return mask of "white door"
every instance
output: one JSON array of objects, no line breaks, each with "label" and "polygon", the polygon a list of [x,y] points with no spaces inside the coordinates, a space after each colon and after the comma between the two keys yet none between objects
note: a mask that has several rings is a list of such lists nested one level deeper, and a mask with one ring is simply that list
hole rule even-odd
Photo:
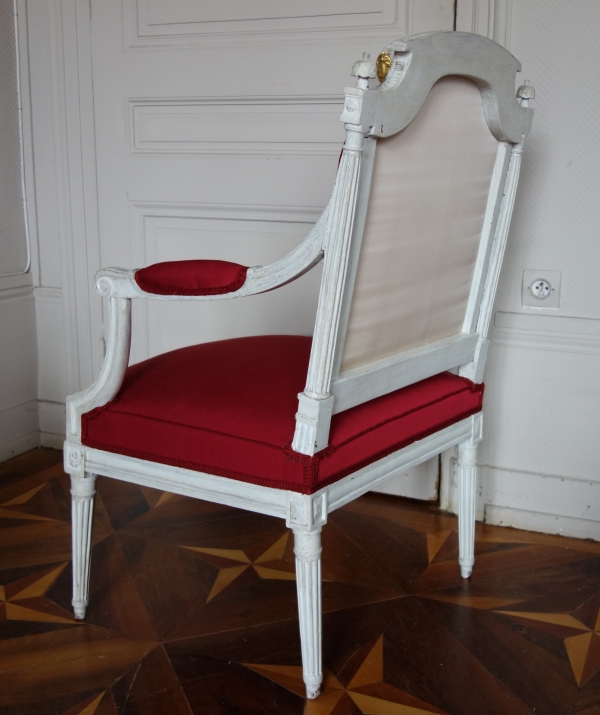
[{"label": "white door", "polygon": [[[268,263],[285,254],[305,236],[326,203],[332,187],[344,130],[339,118],[344,87],[355,82],[350,76],[351,65],[366,51],[376,56],[385,45],[403,35],[453,27],[453,0],[233,0],[210,2],[197,0],[92,0],[93,68],[101,265],[137,267],[160,261],[193,258],[218,258],[250,265]],[[211,303],[134,302],[133,362],[184,345],[242,335],[273,333],[311,334],[320,275],[319,268],[279,291],[238,301]],[[423,498],[437,498],[437,463],[436,459],[405,480],[396,479],[392,492]]]}]

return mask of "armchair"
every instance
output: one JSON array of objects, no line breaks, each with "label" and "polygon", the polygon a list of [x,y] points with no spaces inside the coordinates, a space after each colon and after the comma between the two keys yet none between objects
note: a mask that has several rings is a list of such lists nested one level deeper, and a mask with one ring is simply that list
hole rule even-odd
[{"label": "armchair", "polygon": [[[464,33],[434,32],[395,41],[385,50],[389,72],[377,88],[368,89],[375,70],[367,56],[353,66],[357,87],[346,89],[343,114],[346,138],[331,199],[312,231],[290,254],[269,266],[246,267],[222,261],[187,261],[157,264],[138,271],[108,267],[95,276],[98,292],[108,298],[110,318],[107,353],[99,379],[89,388],[68,398],[64,461],[72,483],[73,559],[73,606],[77,618],[84,618],[88,599],[92,514],[96,474],[284,518],[294,534],[303,673],[308,698],[318,697],[322,679],[320,533],[329,513],[389,478],[458,444],[459,526],[459,561],[462,577],[469,578],[474,562],[476,455],[482,427],[483,375],[488,346],[488,329],[517,186],[523,142],[531,127],[533,89],[526,83],[515,95],[514,82],[521,65],[508,51],[484,37]],[[231,339],[176,350],[128,367],[132,299],[175,300],[217,300],[238,298],[279,288],[324,260],[324,267],[313,337],[271,335]]]}]

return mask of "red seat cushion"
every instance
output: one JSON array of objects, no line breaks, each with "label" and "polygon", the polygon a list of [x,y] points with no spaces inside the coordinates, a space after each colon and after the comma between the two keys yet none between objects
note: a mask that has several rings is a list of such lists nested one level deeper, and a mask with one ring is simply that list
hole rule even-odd
[{"label": "red seat cushion", "polygon": [[248,268],[232,262],[214,260],[189,260],[158,263],[136,271],[133,277],[141,289],[151,294],[189,296],[214,295],[234,292],[244,284]]},{"label": "red seat cushion", "polygon": [[329,447],[311,458],[291,450],[299,394],[304,388],[312,339],[299,336],[256,336],[203,344],[172,351],[128,368],[123,386],[115,400],[82,416],[82,440],[85,445],[117,453],[269,486],[311,493],[392,452],[481,410],[484,386],[445,372],[333,416]]}]

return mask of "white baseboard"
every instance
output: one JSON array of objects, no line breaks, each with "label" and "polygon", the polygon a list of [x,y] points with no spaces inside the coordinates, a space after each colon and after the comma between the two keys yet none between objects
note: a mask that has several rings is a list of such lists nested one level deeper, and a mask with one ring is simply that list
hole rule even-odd
[{"label": "white baseboard", "polygon": [[0,410],[0,461],[7,460],[39,445],[39,434],[37,404],[36,399],[21,404]]},{"label": "white baseboard", "polygon": [[[42,400],[38,400],[39,422],[39,428],[41,433],[45,435],[53,435],[59,437],[61,441],[61,448],[65,437],[66,413],[65,403]],[[52,445],[43,445],[46,446],[54,446]]]},{"label": "white baseboard", "polygon": [[6,461],[26,452],[36,448],[40,445],[40,437],[37,428],[35,431],[27,435],[18,438],[10,442],[0,444],[0,462]]},{"label": "white baseboard", "polygon": [[542,474],[491,466],[481,470],[486,473],[484,479],[484,504],[554,515],[561,515],[568,518],[595,521],[600,532],[600,481],[593,480],[564,475]]},{"label": "white baseboard", "polygon": [[600,525],[599,521],[570,517],[563,515],[536,512],[487,504],[485,508],[484,522],[491,524],[505,526],[531,531],[600,541]]},{"label": "white baseboard", "polygon": [[600,354],[600,320],[538,313],[510,313],[499,311],[494,316],[493,344],[501,346],[516,348],[590,354]]},{"label": "white baseboard", "polygon": [[65,438],[65,434],[57,434],[46,432],[40,432],[40,445],[44,447],[62,450],[64,444]]},{"label": "white baseboard", "polygon": [[540,474],[498,467],[482,467],[483,481],[484,520],[489,523],[511,526],[528,530],[600,540],[600,482],[571,476]]},{"label": "white baseboard", "polygon": [[65,403],[33,400],[18,406],[0,411],[0,462],[5,461],[40,446],[62,449],[65,437]]},{"label": "white baseboard", "polygon": [[[530,473],[484,465],[478,465],[477,520],[492,524],[551,534],[555,534],[600,541],[600,482],[567,476]],[[440,507],[452,513],[458,513],[458,499],[455,470],[454,449],[442,454],[441,466]]]},{"label": "white baseboard", "polygon": [[0,462],[4,462],[39,446],[40,442],[40,434],[38,430],[37,407],[36,400],[31,401],[0,411]]}]

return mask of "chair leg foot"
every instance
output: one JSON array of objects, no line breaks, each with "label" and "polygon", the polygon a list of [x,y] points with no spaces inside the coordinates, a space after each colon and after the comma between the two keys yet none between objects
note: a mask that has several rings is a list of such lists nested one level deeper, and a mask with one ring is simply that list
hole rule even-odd
[{"label": "chair leg foot", "polygon": [[303,677],[306,687],[307,699],[314,699],[319,695],[322,681],[321,646],[321,628],[322,614],[321,591],[321,527],[310,531],[299,529],[294,529],[296,563],[296,571],[299,617],[303,671]]},{"label": "chair leg foot", "polygon": [[315,699],[319,696],[321,689],[320,683],[318,686],[314,687],[307,685],[306,686],[306,697],[310,700]]},{"label": "chair leg foot", "polygon": [[457,465],[459,510],[458,512],[459,550],[459,562],[463,579],[469,578],[472,572],[474,563],[475,521],[476,473],[477,451],[477,444],[473,444],[470,439],[458,445],[458,460]]},{"label": "chair leg foot", "polygon": [[87,601],[82,603],[80,602],[76,602],[72,599],[72,604],[74,612],[74,615],[77,620],[84,620],[87,606]]},{"label": "chair leg foot", "polygon": [[73,564],[73,595],[72,602],[75,618],[79,620],[84,620],[89,597],[89,586],[93,513],[95,490],[96,474],[85,474],[84,476],[76,475],[71,475],[72,513],[72,542]]},{"label": "chair leg foot", "polygon": [[461,574],[462,578],[467,579],[471,576],[473,570],[473,566],[465,566],[461,564],[460,568],[461,570]]}]

